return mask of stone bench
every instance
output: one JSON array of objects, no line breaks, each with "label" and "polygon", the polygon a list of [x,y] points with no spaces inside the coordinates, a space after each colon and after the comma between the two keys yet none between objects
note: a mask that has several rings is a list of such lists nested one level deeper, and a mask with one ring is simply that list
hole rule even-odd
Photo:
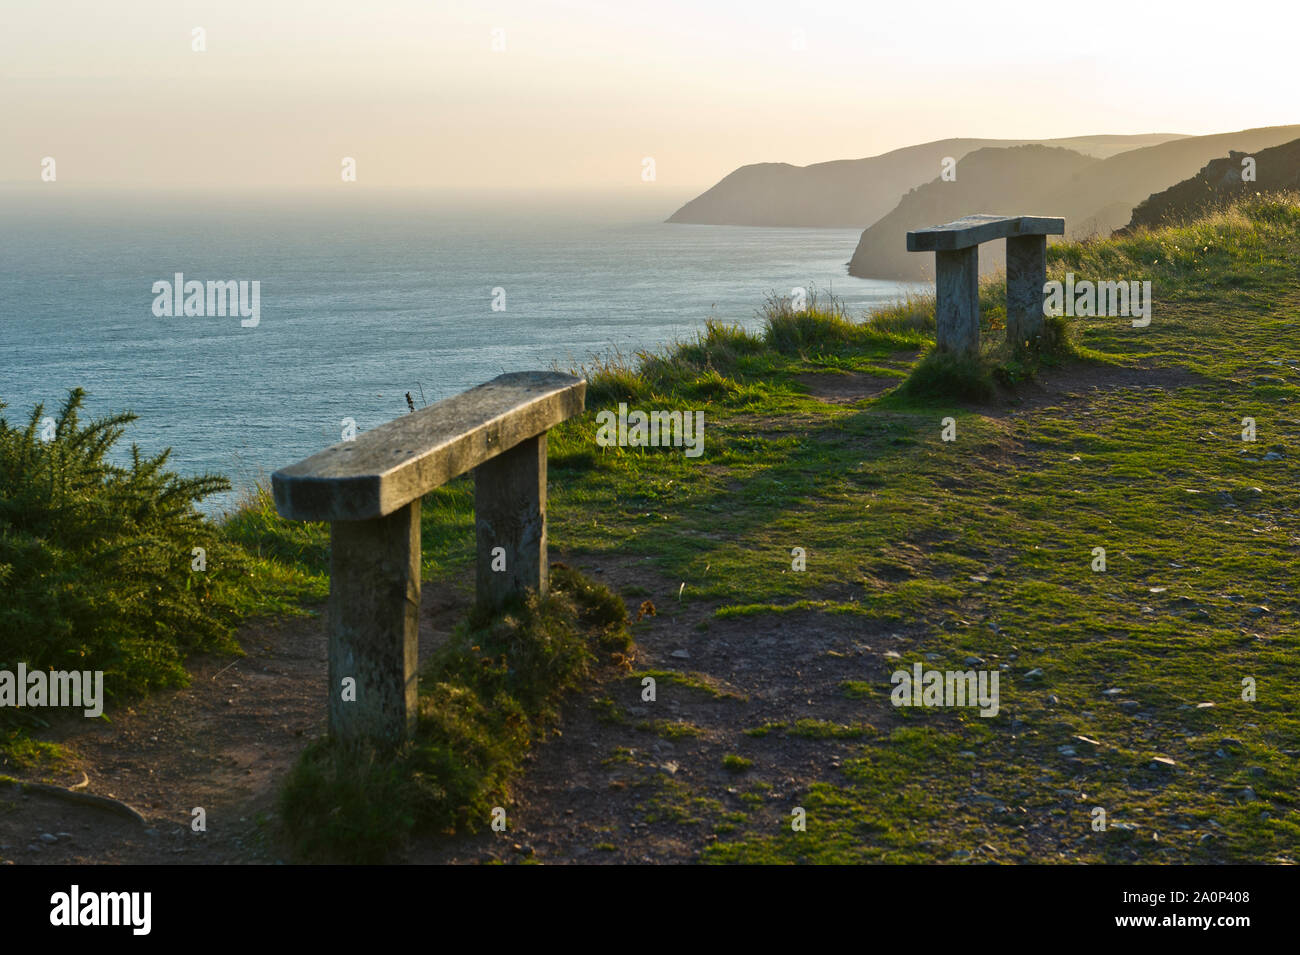
[{"label": "stone bench", "polygon": [[980,342],[979,283],[978,244],[1005,237],[1006,241],[1007,341],[1023,342],[1037,338],[1043,327],[1046,235],[1064,235],[1064,219],[1059,217],[976,215],[907,233],[907,251],[934,251],[936,259],[936,339],[938,348],[960,353],[978,353]]},{"label": "stone bench", "polygon": [[[277,512],[291,520],[330,521],[329,670],[329,731],[333,738],[397,741],[409,735],[417,718],[417,675],[421,553],[420,520],[422,495],[460,475],[474,469],[477,555],[476,588],[478,602],[495,608],[530,589],[544,595],[547,588],[547,430],[584,409],[586,381],[557,372],[510,373],[339,443],[271,475]],[[354,679],[355,700],[345,700],[343,689],[345,678]]]}]

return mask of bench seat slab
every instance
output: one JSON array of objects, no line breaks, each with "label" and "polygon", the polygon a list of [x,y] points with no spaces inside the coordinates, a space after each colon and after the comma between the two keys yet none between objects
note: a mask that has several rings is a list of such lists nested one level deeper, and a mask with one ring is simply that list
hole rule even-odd
[{"label": "bench seat slab", "polygon": [[358,435],[354,440],[340,443],[272,474],[273,493],[278,513],[289,519],[319,521],[366,520],[384,516],[522,442],[583,411],[586,381],[557,372],[523,372],[502,375],[484,384]]},{"label": "bench seat slab", "polygon": [[1064,235],[1064,218],[1035,216],[1004,216],[985,214],[975,214],[941,225],[908,232],[906,238],[908,251],[948,251],[975,246],[987,241],[1025,235]]}]

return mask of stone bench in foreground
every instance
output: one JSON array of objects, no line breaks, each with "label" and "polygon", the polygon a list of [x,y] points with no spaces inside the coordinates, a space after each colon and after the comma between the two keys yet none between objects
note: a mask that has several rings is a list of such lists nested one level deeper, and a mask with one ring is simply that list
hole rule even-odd
[{"label": "stone bench in foreground", "polygon": [[[420,606],[421,496],[467,471],[474,470],[478,601],[494,608],[530,589],[544,595],[547,588],[547,430],[584,409],[586,381],[557,372],[510,373],[337,444],[271,475],[277,511],[287,519],[331,522],[329,619],[329,732],[335,738],[398,741],[413,731],[417,714],[418,619]],[[355,699],[345,699],[344,680],[353,678]]]},{"label": "stone bench in foreground", "polygon": [[907,251],[934,251],[936,260],[936,337],[938,348],[960,353],[978,354],[980,341],[978,244],[997,239],[1006,238],[1007,341],[1023,342],[1037,338],[1043,327],[1043,287],[1045,283],[1046,235],[1064,235],[1064,219],[1059,217],[976,215],[907,233]]}]

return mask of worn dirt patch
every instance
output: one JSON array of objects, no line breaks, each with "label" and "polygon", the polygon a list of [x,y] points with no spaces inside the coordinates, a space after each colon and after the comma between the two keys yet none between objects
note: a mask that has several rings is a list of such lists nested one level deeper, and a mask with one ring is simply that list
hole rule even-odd
[{"label": "worn dirt patch", "polygon": [[[884,693],[872,701],[849,699],[840,689],[841,682],[871,680],[886,685],[894,666],[882,655],[889,650],[906,651],[918,638],[906,632],[869,632],[860,618],[810,612],[717,620],[713,603],[677,603],[675,582],[655,578],[635,562],[604,559],[583,569],[618,592],[646,591],[659,612],[633,627],[638,649],[633,673],[611,677],[566,702],[556,734],[535,752],[507,810],[508,831],[417,841],[403,856],[412,863],[520,862],[579,863],[689,862],[715,840],[716,813],[742,810],[779,828],[814,782],[845,783],[839,771],[843,759],[861,753],[861,739],[810,739],[773,732],[761,738],[744,734],[746,729],[807,718],[843,724],[866,724],[886,733],[899,722]],[[659,679],[654,702],[643,700],[643,686],[634,673],[649,670],[675,671],[714,688],[712,692]],[[703,731],[700,736],[669,739],[645,726],[652,721],[693,724]],[[758,784],[770,786],[760,810],[745,806],[740,793]],[[754,766],[739,775],[723,766],[727,754],[751,759]],[[611,721],[608,707],[592,705],[601,697],[612,700],[621,718]],[[627,599],[633,608],[645,597]]]},{"label": "worn dirt patch", "polygon": [[1189,387],[1205,387],[1213,380],[1187,368],[1171,365],[1114,365],[1084,362],[1075,362],[1043,372],[1040,378],[1019,387],[1015,394],[1007,397],[989,413],[992,418],[1011,412],[1034,410],[1063,401],[1086,401],[1100,393],[1127,389],[1138,390],[1148,389],[1173,390]]},{"label": "worn dirt patch", "polygon": [[[89,776],[87,792],[122,800],[148,820],[144,828],[101,810],[69,804],[57,798],[0,785],[0,858],[18,863],[150,863],[218,864],[278,861],[280,853],[265,822],[273,815],[280,785],[304,746],[324,733],[327,668],[325,606],[314,607],[317,616],[251,621],[237,633],[245,657],[197,657],[190,662],[191,686],[157,693],[142,701],[107,712],[111,721],[65,717],[39,736],[62,743],[72,758],[64,769],[38,780],[68,787]],[[470,603],[462,591],[427,581],[423,586],[419,641],[422,660],[445,640]],[[197,833],[190,829],[194,807],[205,809],[207,832]],[[34,775],[0,765],[0,773],[36,782]]]},{"label": "worn dirt patch", "polygon": [[889,376],[875,376],[859,372],[844,373],[807,373],[797,376],[796,380],[808,389],[810,395],[824,402],[843,405],[850,405],[876,396],[901,383],[903,379]]},{"label": "worn dirt patch", "polygon": [[[840,761],[861,746],[860,740],[745,735],[744,729],[807,718],[887,729],[897,720],[888,706],[847,698],[838,688],[844,680],[888,680],[887,649],[906,651],[915,638],[905,633],[866,633],[860,619],[809,612],[753,618],[713,620],[713,604],[676,601],[676,582],[655,576],[639,559],[574,558],[553,554],[621,592],[633,615],[647,597],[658,611],[633,626],[639,652],[633,669],[675,671],[707,685],[711,690],[660,679],[653,703],[642,700],[642,684],[628,672],[607,668],[597,683],[568,700],[550,739],[535,749],[508,805],[508,831],[451,838],[422,836],[394,860],[418,863],[501,861],[594,862],[691,861],[714,839],[715,810],[739,811],[741,788],[767,784],[766,804],[749,814],[779,824],[812,783],[839,780]],[[22,864],[59,863],[233,864],[288,861],[276,840],[275,812],[279,787],[305,745],[325,732],[325,620],[319,616],[250,624],[238,633],[247,657],[193,660],[191,687],[162,693],[112,713],[112,723],[70,718],[44,734],[63,743],[73,757],[66,771],[44,780],[70,786],[87,773],[92,793],[120,798],[147,817],[146,828],[94,809],[0,786],[0,858]],[[425,583],[421,629],[421,657],[441,643],[469,606],[464,592]],[[668,738],[647,726],[653,720],[698,725],[699,737]],[[754,767],[739,776],[723,766],[727,754],[753,759]],[[191,832],[192,808],[206,810],[207,832]],[[606,697],[616,705],[617,721],[592,703]],[[705,801],[709,811],[691,812]]]}]

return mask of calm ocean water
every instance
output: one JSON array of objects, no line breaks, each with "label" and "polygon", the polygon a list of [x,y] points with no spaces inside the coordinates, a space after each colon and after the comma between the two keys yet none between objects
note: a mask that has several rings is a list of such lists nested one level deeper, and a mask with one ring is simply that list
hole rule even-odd
[{"label": "calm ocean water", "polygon": [[[141,416],[125,437],[149,453],[172,447],[171,466],[180,473],[220,472],[240,486],[340,440],[341,420],[351,416],[362,431],[405,413],[407,390],[419,404],[450,396],[505,371],[572,366],[616,349],[654,348],[696,333],[710,316],[754,328],[761,324],[755,313],[767,293],[804,285],[833,290],[856,313],[902,296],[906,285],[847,277],[844,266],[859,238],[855,230],[778,229],[669,225],[660,221],[675,208],[555,205],[525,208],[427,199],[365,198],[343,202],[308,198],[226,202],[13,193],[0,193],[0,396],[10,423],[25,419],[37,401],[53,412],[70,387],[85,387],[92,416],[129,409]],[[237,317],[155,317],[152,285],[179,272],[189,280],[260,280],[261,324],[245,329]],[[494,288],[504,288],[506,311],[492,311]],[[210,511],[229,505],[228,498],[210,501]]]}]

